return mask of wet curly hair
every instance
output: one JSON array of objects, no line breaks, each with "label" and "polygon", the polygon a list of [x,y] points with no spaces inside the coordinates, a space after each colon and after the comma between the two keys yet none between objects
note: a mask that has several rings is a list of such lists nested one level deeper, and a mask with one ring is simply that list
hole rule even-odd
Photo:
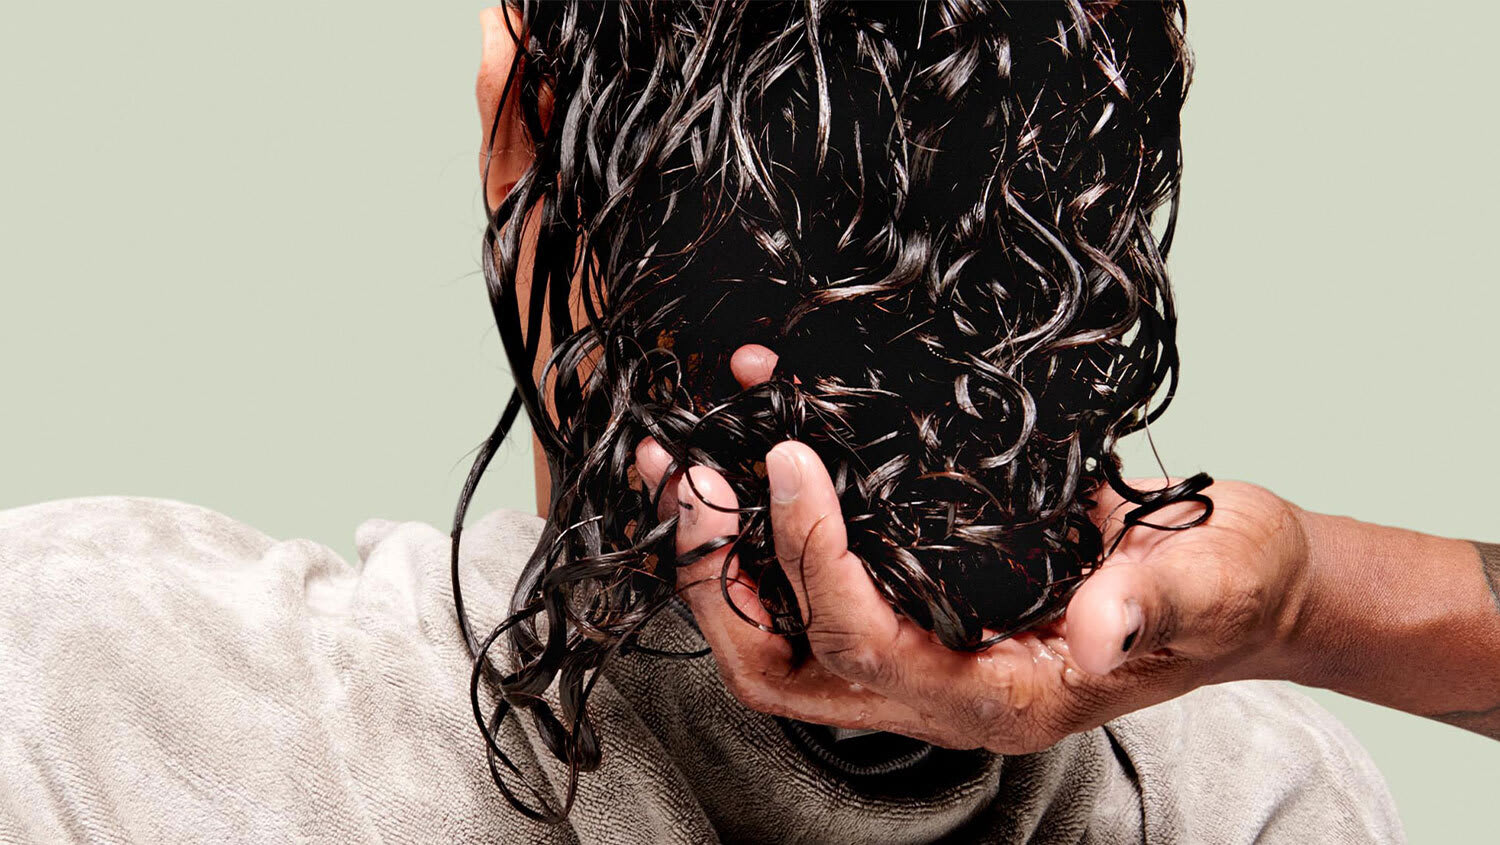
[{"label": "wet curly hair", "polygon": [[[482,252],[486,285],[517,387],[498,425],[480,450],[461,497],[453,528],[454,600],[474,661],[470,694],[496,786],[526,816],[555,823],[568,815],[579,772],[597,768],[602,749],[584,704],[603,664],[623,649],[676,658],[642,643],[644,624],[680,591],[675,568],[729,544],[780,633],[798,642],[801,616],[771,543],[764,455],[789,437],[808,443],[828,465],[848,524],[848,542],[887,601],[953,649],[976,650],[1059,615],[1071,594],[1112,548],[1088,514],[1103,483],[1133,504],[1123,522],[1175,530],[1201,523],[1212,512],[1204,473],[1159,490],[1135,490],[1122,478],[1116,443],[1161,415],[1177,386],[1176,318],[1166,270],[1181,188],[1180,112],[1192,72],[1181,2],[982,2],[587,2],[524,3],[508,97],[514,95],[536,159],[490,215]],[[517,586],[508,617],[479,637],[464,611],[456,563],[465,510],[485,467],[523,408],[546,454],[553,484],[544,532]],[[679,557],[672,552],[676,517],[658,518],[658,495],[633,474],[633,449],[649,434],[683,467],[705,464],[725,477],[741,502],[741,531]],[[561,807],[522,799],[508,779],[524,779],[497,742],[499,722],[524,710],[572,775]],[[770,381],[744,390],[729,375],[729,355],[752,342],[780,355]],[[1145,521],[1154,510],[1184,500],[1202,504],[1198,518],[1170,527]],[[529,280],[519,258],[526,229],[537,237]],[[489,650],[504,635],[506,658]],[[557,683],[558,707],[543,697]]]}]

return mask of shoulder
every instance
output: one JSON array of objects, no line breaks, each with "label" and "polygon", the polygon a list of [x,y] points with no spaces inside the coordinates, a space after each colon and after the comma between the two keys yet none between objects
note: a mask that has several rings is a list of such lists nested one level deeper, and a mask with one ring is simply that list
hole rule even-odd
[{"label": "shoulder", "polygon": [[[387,603],[387,610],[419,623],[433,640],[463,651],[468,647],[457,638],[452,575],[453,537],[430,524],[415,521],[401,522],[378,518],[364,521],[355,530],[355,543],[360,563],[360,595],[371,601],[382,595],[398,604],[400,609]],[[465,613],[478,631],[504,620],[517,582],[544,534],[545,521],[537,516],[508,509],[496,509],[469,521],[458,538],[459,575]]]},{"label": "shoulder", "polygon": [[1210,685],[1159,705],[1118,718],[1103,726],[1134,768],[1140,785],[1148,836],[1154,826],[1187,834],[1171,838],[1181,841],[1250,842],[1403,842],[1404,834],[1387,784],[1366,751],[1342,723],[1289,682],[1256,680]]},{"label": "shoulder", "polygon": [[[305,538],[279,540],[247,523],[211,508],[166,498],[139,496],[93,496],[61,499],[0,510],[0,572],[7,580],[7,591],[0,591],[0,615],[46,613],[45,605],[64,604],[71,608],[116,606],[129,597],[156,599],[164,592],[182,597],[191,592],[209,604],[295,601],[303,591],[338,583],[352,589],[352,579],[399,586],[401,593],[445,592],[452,538],[426,522],[370,518],[359,524],[353,533],[359,561],[351,565],[327,545]],[[462,561],[476,592],[509,593],[542,533],[543,519],[521,512],[499,508],[471,521],[462,534]],[[118,620],[90,613],[98,625]]]},{"label": "shoulder", "polygon": [[205,612],[264,604],[277,584],[283,599],[300,588],[304,579],[353,575],[353,569],[331,548],[309,539],[277,540],[244,521],[210,508],[171,499],[139,496],[95,496],[54,500],[0,511],[0,571],[9,586],[0,600],[0,617],[39,617],[65,611],[96,628],[118,628],[143,613],[199,619]]},{"label": "shoulder", "polygon": [[[422,521],[365,520],[354,533],[361,560],[351,564],[325,545],[306,539],[278,540],[224,513],[174,500],[113,496],[57,500],[0,511],[0,698],[14,742],[0,744],[0,807],[13,797],[27,840],[104,839],[131,841],[189,838],[290,840],[337,829],[340,839],[368,839],[374,830],[409,831],[446,819],[475,819],[471,839],[492,828],[488,794],[468,785],[434,799],[411,761],[457,767],[438,779],[460,785],[487,779],[472,764],[471,717],[459,696],[469,664],[454,628],[447,578],[448,536]],[[507,585],[540,536],[540,519],[497,511],[474,520],[464,539],[464,556],[477,571],[465,583]],[[68,807],[92,813],[83,829]],[[99,808],[127,808],[119,814],[94,812]]]},{"label": "shoulder", "polygon": [[65,550],[85,554],[111,554],[142,550],[193,551],[237,555],[259,553],[276,541],[245,523],[212,509],[171,499],[139,496],[96,496],[60,499],[0,510],[0,549],[13,561],[24,551],[36,552]]},{"label": "shoulder", "polygon": [[[213,509],[172,499],[141,496],[93,496],[60,499],[0,510],[0,567],[12,588],[41,582],[68,583],[80,588],[97,579],[116,589],[127,589],[165,577],[226,576],[248,568],[281,568],[311,574],[351,574],[373,560],[414,570],[447,569],[452,538],[429,523],[375,518],[364,520],[354,531],[359,566],[350,566],[324,544],[308,539],[278,540],[243,521]],[[486,586],[502,589],[512,586],[543,533],[544,519],[522,512],[499,508],[471,521],[462,534],[462,560]]]},{"label": "shoulder", "polygon": [[18,618],[25,618],[29,627],[57,627],[67,618],[79,625],[110,626],[118,613],[147,604],[184,606],[189,585],[219,581],[263,557],[277,542],[249,525],[212,509],[169,499],[133,496],[94,496],[49,501],[0,511],[0,577],[4,577],[8,588],[0,593],[0,621],[8,632],[15,632]]},{"label": "shoulder", "polygon": [[[17,796],[28,839],[157,839],[164,816],[151,812],[152,800],[169,801],[212,783],[203,759],[224,763],[218,749],[237,749],[266,771],[259,749],[285,747],[258,741],[255,725],[288,718],[278,691],[290,687],[282,658],[290,651],[285,600],[267,586],[277,567],[263,564],[279,544],[245,523],[208,508],[151,497],[106,496],[53,500],[0,512],[0,666],[0,701],[17,744],[0,743],[0,792]],[[77,820],[57,808],[135,807],[126,815]],[[228,779],[236,770],[225,764],[215,771]],[[298,558],[318,560],[310,548]]]},{"label": "shoulder", "polygon": [[279,542],[249,524],[212,509],[171,499],[135,496],[99,496],[60,499],[0,511],[0,574],[7,586],[0,594],[0,651],[19,646],[34,658],[28,665],[40,671],[57,671],[56,661],[69,660],[70,649],[83,638],[97,651],[117,657],[127,642],[153,637],[155,646],[164,651],[190,642],[203,646],[209,638],[233,638],[235,630],[265,622],[271,609],[288,605],[286,599],[314,570],[334,575],[349,568],[331,549],[309,540]]}]

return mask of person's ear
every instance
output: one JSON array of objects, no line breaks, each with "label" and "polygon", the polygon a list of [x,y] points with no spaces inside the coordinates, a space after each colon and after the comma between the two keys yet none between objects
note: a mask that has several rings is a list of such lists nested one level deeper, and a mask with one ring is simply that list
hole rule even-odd
[{"label": "person's ear", "polygon": [[[483,52],[476,82],[476,92],[482,128],[479,161],[481,175],[484,179],[488,206],[493,209],[501,202],[532,161],[533,151],[522,124],[518,105],[520,72],[510,73],[518,55],[516,38],[523,35],[521,12],[506,5],[483,9],[480,18],[483,35]],[[496,121],[496,114],[509,76],[511,85],[510,95],[505,98],[505,113]]]}]

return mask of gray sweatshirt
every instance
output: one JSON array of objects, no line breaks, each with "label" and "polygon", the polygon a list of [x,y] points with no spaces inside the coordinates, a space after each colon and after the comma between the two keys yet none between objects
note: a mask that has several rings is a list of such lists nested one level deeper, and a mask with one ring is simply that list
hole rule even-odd
[{"label": "gray sweatshirt", "polygon": [[[424,523],[369,519],[357,529],[358,564],[309,539],[278,541],[227,515],[171,500],[113,496],[62,500],[0,511],[0,842],[339,842],[674,843],[746,842],[1349,843],[1405,841],[1388,789],[1366,753],[1339,722],[1288,684],[1261,681],[1214,685],[1073,736],[1040,753],[1015,756],[933,749],[912,766],[889,774],[848,774],[849,744],[745,708],[724,689],[710,658],[671,662],[636,653],[613,662],[589,700],[603,740],[603,765],[583,776],[568,824],[549,828],[523,819],[494,791],[466,694],[470,662],[451,607],[447,533]],[[470,613],[485,628],[498,621],[542,523],[535,516],[501,510],[472,521],[464,536],[462,570]],[[533,782],[559,800],[566,771],[541,745],[528,721],[509,720],[501,741]],[[690,650],[704,645],[688,615],[664,614],[652,625],[651,645]]]}]

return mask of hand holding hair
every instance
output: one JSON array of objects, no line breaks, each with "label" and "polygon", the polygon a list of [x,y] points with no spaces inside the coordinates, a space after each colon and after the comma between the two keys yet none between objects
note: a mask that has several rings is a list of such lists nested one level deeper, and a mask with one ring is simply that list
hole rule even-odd
[{"label": "hand holding hair", "polygon": [[[1181,109],[1192,73],[1182,3],[1003,3],[988,14],[947,4],[788,4],[765,16],[746,4],[519,4],[485,18],[490,35],[479,93],[486,134],[485,283],[517,387],[472,470],[454,519],[454,562],[468,496],[523,409],[536,439],[543,535],[520,577],[508,617],[485,638],[467,635],[475,662],[469,693],[497,787],[521,813],[558,823],[575,800],[578,774],[600,767],[604,749],[587,705],[593,678],[625,648],[679,658],[636,639],[656,612],[684,593],[730,690],[753,708],[826,725],[885,729],[949,746],[1022,753],[1205,684],[1242,678],[1295,678],[1426,714],[1490,710],[1500,699],[1494,671],[1500,625],[1471,545],[1309,514],[1256,485],[1215,481],[1206,472],[1143,483],[1122,478],[1116,444],[1161,417],[1178,387],[1177,313],[1166,268],[1181,201]],[[507,716],[528,716],[570,777],[558,803],[520,801],[504,780],[516,772],[494,738]]]},{"label": "hand holding hair", "polygon": [[[887,603],[846,543],[845,525],[831,481],[819,457],[804,444],[786,440],[766,456],[777,559],[797,592],[812,656],[799,661],[787,639],[747,624],[726,605],[718,582],[727,547],[681,568],[678,579],[729,689],[752,709],[825,725],[892,731],[952,748],[982,747],[1000,753],[1025,753],[1206,684],[1249,678],[1281,678],[1331,688],[1500,738],[1500,618],[1492,592],[1500,568],[1492,563],[1488,580],[1474,544],[1310,513],[1253,484],[1220,480],[1209,489],[1216,507],[1208,521],[1188,531],[1132,531],[1071,598],[1065,616],[975,653],[950,650]],[[666,478],[663,509],[679,508],[678,554],[739,530],[731,486],[706,466]],[[732,363],[736,378],[746,388],[768,378],[776,360],[769,349],[753,346],[739,349]],[[754,587],[730,562],[728,593],[743,614],[770,625]],[[649,437],[637,448],[637,470],[653,489],[662,483],[672,461]],[[1121,526],[1114,514],[1124,502],[1105,487],[1093,516],[1108,537]],[[1179,522],[1191,506],[1174,504],[1159,520]]]}]

